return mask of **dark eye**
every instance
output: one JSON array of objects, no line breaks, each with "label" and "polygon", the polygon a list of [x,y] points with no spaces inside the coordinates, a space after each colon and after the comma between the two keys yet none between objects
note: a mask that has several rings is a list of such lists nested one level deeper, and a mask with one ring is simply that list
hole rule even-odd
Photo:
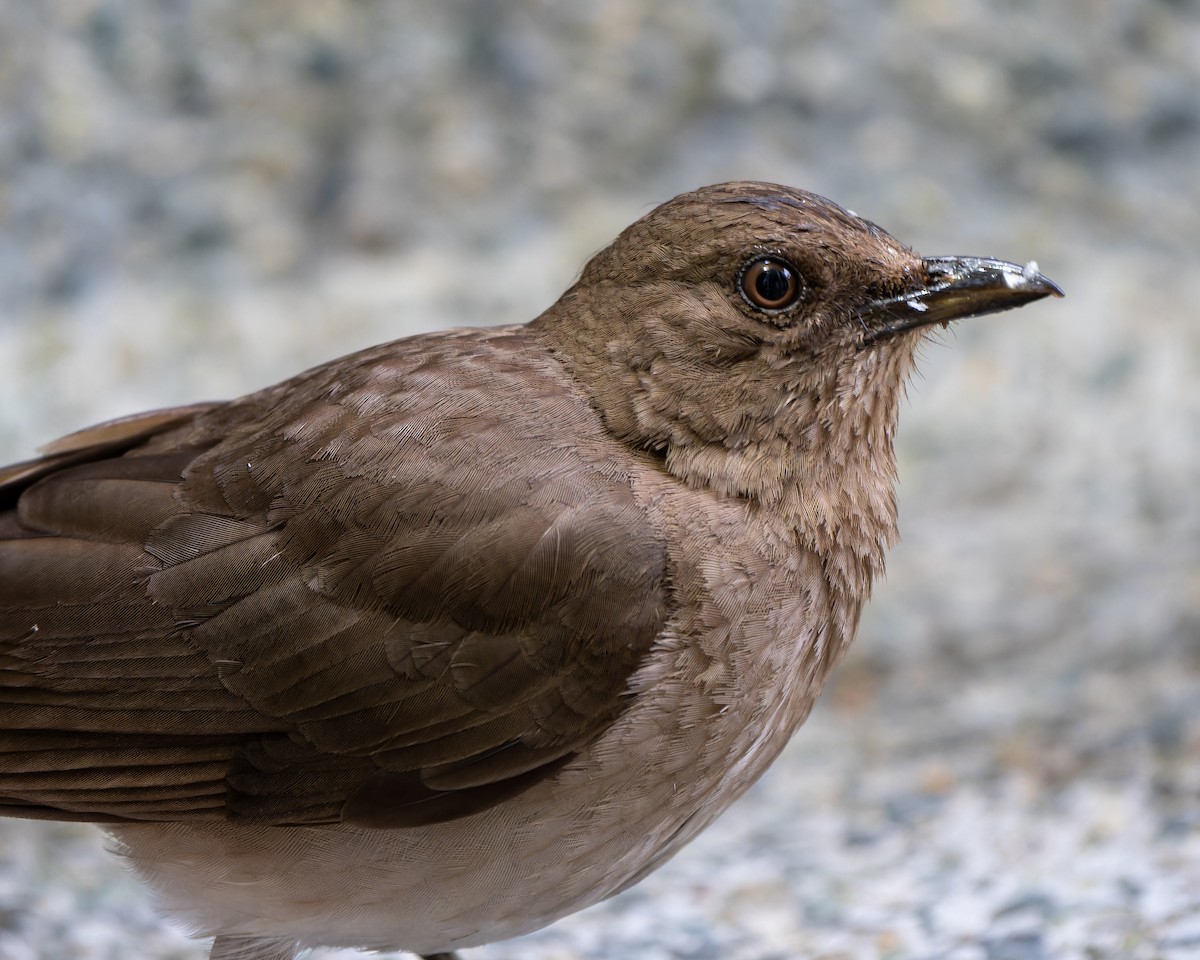
[{"label": "dark eye", "polygon": [[739,284],[740,293],[751,306],[762,311],[776,312],[788,309],[799,300],[803,289],[798,271],[783,259],[763,256],[749,261],[740,273]]}]

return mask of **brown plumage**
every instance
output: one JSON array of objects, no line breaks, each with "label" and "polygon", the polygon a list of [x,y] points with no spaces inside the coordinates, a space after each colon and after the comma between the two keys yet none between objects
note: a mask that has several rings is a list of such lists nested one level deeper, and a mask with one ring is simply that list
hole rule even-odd
[{"label": "brown plumage", "polygon": [[729,183],[681,195],[628,228],[547,312],[526,326],[415,336],[340,359],[238,401],[160,411],[85,430],[53,444],[42,459],[0,470],[0,814],[103,822],[170,911],[216,941],[213,958],[269,960],[315,943],[439,952],[517,935],[618,891],[661,863],[754,782],[802,721],[848,642],[895,531],[893,436],[900,392],[922,336],[953,318],[1009,308],[1059,291],[1035,270],[983,259],[922,260],[879,228],[816,196],[774,184]]}]

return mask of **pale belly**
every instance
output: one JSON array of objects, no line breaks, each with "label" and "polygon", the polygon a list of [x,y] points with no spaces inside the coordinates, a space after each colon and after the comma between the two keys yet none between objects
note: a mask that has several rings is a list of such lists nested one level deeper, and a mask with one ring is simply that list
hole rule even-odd
[{"label": "pale belly", "polygon": [[[282,936],[304,943],[433,953],[505,939],[534,930],[611,895],[663,862],[746,790],[786,743],[791,710],[760,718],[738,731],[709,728],[692,737],[635,707],[579,761],[564,768],[558,776],[489,811],[449,823],[398,830],[375,830],[338,826],[298,828],[168,824],[124,826],[112,830],[123,851],[157,892],[163,910],[201,935]],[[742,761],[737,777],[729,776],[736,757]]]}]

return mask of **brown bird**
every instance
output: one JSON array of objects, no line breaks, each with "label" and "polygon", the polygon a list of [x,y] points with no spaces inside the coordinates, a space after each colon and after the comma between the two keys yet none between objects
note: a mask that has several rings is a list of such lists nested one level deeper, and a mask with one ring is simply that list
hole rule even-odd
[{"label": "brown bird", "polygon": [[768,183],[726,183],[678,196],[635,223],[592,260],[560,300],[528,325],[419,335],[344,357],[239,400],[151,412],[91,428],[50,444],[43,458],[0,470],[0,814],[102,823],[170,915],[214,940],[212,960],[286,960],[313,944],[409,950],[427,957],[528,932],[633,885],[695,836],[762,774],[801,723],[853,636],[862,606],[896,536],[893,439],[901,390],[925,335],[957,318],[1008,309],[1061,291],[1033,267],[979,258],[921,258],[877,226],[813,194]]}]

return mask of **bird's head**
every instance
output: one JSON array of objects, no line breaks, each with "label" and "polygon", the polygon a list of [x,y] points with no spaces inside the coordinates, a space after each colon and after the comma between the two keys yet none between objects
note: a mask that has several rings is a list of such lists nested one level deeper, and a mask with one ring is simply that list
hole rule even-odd
[{"label": "bird's head", "polygon": [[989,259],[958,257],[922,258],[878,226],[821,197],[800,190],[767,183],[739,182],[711,186],[674,198],[633,224],[585,266],[577,283],[534,325],[588,389],[611,429],[633,446],[665,456],[667,469],[684,480],[776,505],[817,484],[841,485],[862,475],[866,499],[889,499],[894,470],[891,444],[899,399],[919,342],[932,330],[960,318],[1012,308],[1061,291],[1033,268]]}]

